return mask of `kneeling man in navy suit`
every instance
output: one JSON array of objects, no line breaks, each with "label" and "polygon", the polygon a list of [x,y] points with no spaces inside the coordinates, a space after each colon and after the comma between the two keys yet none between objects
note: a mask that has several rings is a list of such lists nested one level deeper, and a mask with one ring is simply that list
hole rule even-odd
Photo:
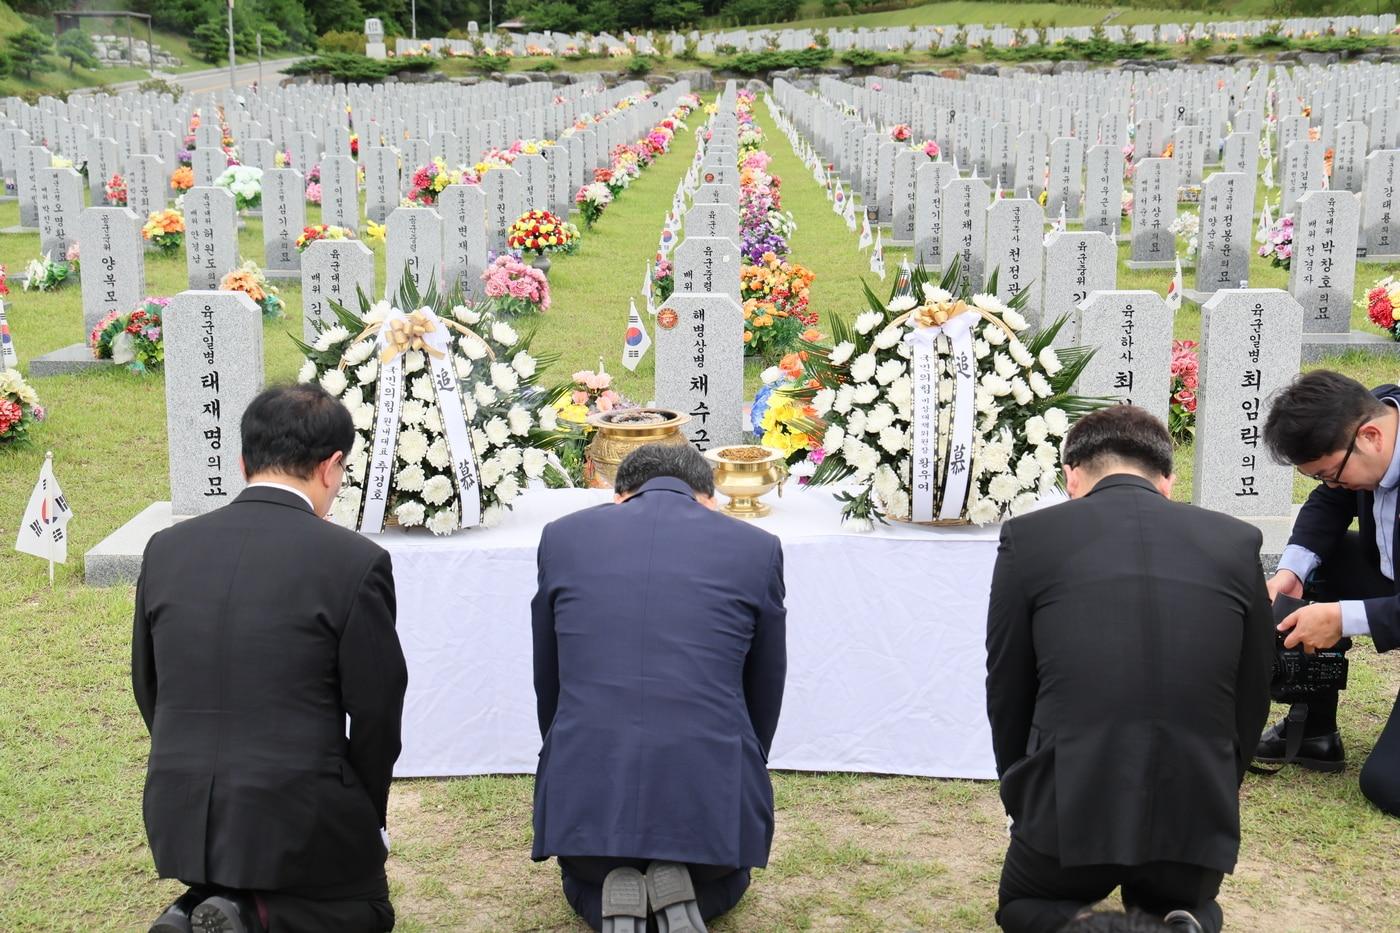
[{"label": "kneeling man in navy suit", "polygon": [[615,480],[615,502],[567,515],[544,528],[538,552],[538,591],[532,603],[535,684],[542,743],[534,796],[534,860],[559,857],[566,899],[596,931],[644,933],[651,913],[661,933],[704,931],[704,922],[733,908],[747,888],[750,868],[766,866],[774,828],[773,796],[766,761],[779,716],[786,669],[783,557],[778,538],[715,510],[713,476],[707,461],[691,446],[647,445],[623,459]]}]

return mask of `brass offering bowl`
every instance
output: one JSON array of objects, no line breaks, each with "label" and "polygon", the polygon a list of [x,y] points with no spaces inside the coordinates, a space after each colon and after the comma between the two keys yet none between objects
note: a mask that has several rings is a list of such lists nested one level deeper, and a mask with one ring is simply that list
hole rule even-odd
[{"label": "brass offering bowl", "polygon": [[611,488],[619,465],[626,456],[639,447],[655,443],[671,445],[680,445],[689,443],[680,428],[690,420],[690,416],[672,410],[656,408],[630,408],[589,415],[588,422],[595,432],[587,447],[588,484],[595,488]]},{"label": "brass offering bowl", "polygon": [[705,456],[713,466],[716,489],[731,499],[721,510],[732,516],[749,519],[762,517],[770,514],[770,507],[757,500],[777,487],[780,498],[782,485],[787,479],[788,469],[782,452],[773,448],[756,445],[734,445],[705,451]]}]

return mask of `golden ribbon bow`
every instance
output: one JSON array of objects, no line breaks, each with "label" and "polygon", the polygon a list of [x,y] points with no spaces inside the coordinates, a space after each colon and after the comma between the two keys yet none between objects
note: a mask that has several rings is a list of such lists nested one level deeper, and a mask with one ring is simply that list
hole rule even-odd
[{"label": "golden ribbon bow", "polygon": [[402,317],[392,318],[383,325],[380,335],[384,342],[384,347],[379,356],[380,364],[387,363],[397,356],[412,350],[421,350],[436,358],[442,358],[444,354],[430,345],[423,339],[424,335],[434,332],[436,328],[434,320],[419,310]]},{"label": "golden ribbon bow", "polygon": [[971,312],[998,326],[1010,337],[1016,337],[1015,332],[998,316],[981,308],[970,305],[960,298],[945,302],[920,305],[890,321],[892,327],[912,321],[916,327],[925,328],[940,327],[956,316]]}]

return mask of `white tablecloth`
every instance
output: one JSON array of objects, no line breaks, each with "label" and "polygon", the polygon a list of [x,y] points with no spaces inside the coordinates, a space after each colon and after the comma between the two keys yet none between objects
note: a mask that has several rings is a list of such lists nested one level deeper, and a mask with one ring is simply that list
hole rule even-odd
[{"label": "white tablecloth", "polygon": [[[784,703],[769,765],[779,769],[889,773],[991,779],[995,774],[985,703],[985,617],[999,529],[929,529],[893,524],[862,535],[841,532],[838,506],[828,490],[802,491],[793,486],[782,499],[768,496],[774,511],[759,526],[783,539],[787,593],[788,673]],[[407,657],[409,680],[397,777],[495,773],[534,773],[540,744],[532,682],[530,602],[536,587],[535,553],[542,526],[554,518],[610,498],[603,490],[529,491],[500,527],[441,538],[391,529],[377,538],[392,554],[398,598],[398,631]]]}]

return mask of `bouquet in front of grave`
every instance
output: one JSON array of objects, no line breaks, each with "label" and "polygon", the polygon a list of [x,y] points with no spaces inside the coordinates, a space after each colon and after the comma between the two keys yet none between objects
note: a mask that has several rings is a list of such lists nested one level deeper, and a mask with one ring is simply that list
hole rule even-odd
[{"label": "bouquet in front of grave", "polygon": [[1366,293],[1365,304],[1369,320],[1384,331],[1396,341],[1400,341],[1400,282],[1393,276],[1387,276],[1374,284]]},{"label": "bouquet in front of grave", "polygon": [[185,227],[182,213],[176,209],[165,209],[150,214],[142,229],[142,237],[157,247],[164,256],[171,257],[178,255],[183,246]]},{"label": "bouquet in front of grave", "polygon": [[931,161],[938,161],[941,154],[941,149],[936,141],[928,139],[919,147],[922,151]]},{"label": "bouquet in front of grave", "polygon": [[305,226],[295,242],[298,252],[304,252],[315,242],[323,240],[332,240],[337,241],[352,240],[356,238],[354,231],[342,226],[323,224]]},{"label": "bouquet in front of grave", "polygon": [[45,419],[46,413],[39,400],[38,395],[16,370],[10,370],[0,367],[0,445],[23,440],[31,426]]},{"label": "bouquet in front of grave", "polygon": [[318,205],[322,204],[322,186],[318,180],[307,183],[304,194],[306,202],[311,204]]},{"label": "bouquet in front of grave", "polygon": [[842,520],[858,531],[886,518],[923,524],[988,524],[1026,512],[1058,485],[1059,443],[1076,417],[1104,403],[1071,394],[1071,388],[1093,353],[1088,348],[1054,349],[1051,344],[1065,319],[1035,334],[1018,310],[1027,291],[1007,305],[995,298],[996,273],[988,280],[986,294],[958,293],[959,271],[955,260],[940,282],[931,281],[922,267],[900,278],[888,303],[866,288],[869,307],[851,326],[837,318],[832,321],[834,347],[807,344],[806,377],[818,383],[794,394],[812,403],[825,456],[811,477],[811,485],[846,484],[836,497],[843,502]]},{"label": "bouquet in front of grave", "polygon": [[377,534],[388,521],[407,527],[423,526],[440,536],[462,528],[497,524],[528,482],[546,472],[546,449],[556,443],[553,408],[546,415],[550,393],[537,388],[544,364],[529,353],[531,338],[490,314],[437,294],[434,286],[421,296],[408,274],[396,301],[373,303],[361,294],[358,316],[332,301],[335,323],[321,322],[314,343],[297,342],[307,359],[298,377],[304,382],[316,381],[350,409],[357,435],[331,517],[346,527]]},{"label": "bouquet in front of grave", "polygon": [[31,260],[26,267],[25,272],[26,278],[23,287],[25,291],[53,291],[63,287],[76,277],[76,262],[70,262],[67,258],[54,260],[48,253],[41,258]]},{"label": "bouquet in front of grave", "polygon": [[291,151],[286,149],[274,152],[274,167],[278,169],[293,168],[293,157]]},{"label": "bouquet in front of grave", "polygon": [[1196,211],[1188,210],[1181,210],[1169,227],[1169,231],[1178,239],[1184,241],[1185,247],[1183,254],[1183,261],[1194,263],[1199,247],[1200,215]]},{"label": "bouquet in front of grave", "polygon": [[504,254],[494,259],[481,274],[486,300],[486,307],[493,316],[511,319],[519,316],[542,313],[549,309],[551,302],[550,286],[544,272],[525,263],[511,254]]},{"label": "bouquet in front of grave", "polygon": [[570,253],[578,249],[579,233],[575,225],[546,210],[530,210],[519,216],[511,225],[508,232],[507,243],[510,248],[539,255],[550,253]]},{"label": "bouquet in front of grave", "polygon": [[594,182],[580,187],[575,197],[575,202],[579,207],[583,217],[586,229],[591,229],[613,200],[613,195],[609,187],[604,183]]},{"label": "bouquet in front of grave", "polygon": [[1186,443],[1194,438],[1199,380],[1199,361],[1196,341],[1184,340],[1174,340],[1172,346],[1170,400],[1168,426],[1171,437],[1176,443]]},{"label": "bouquet in front of grave", "polygon": [[815,389],[821,387],[805,376],[806,350],[787,354],[775,365],[761,372],[763,384],[755,395],[750,414],[750,429],[763,445],[783,451],[789,467],[805,461],[818,466],[825,455],[821,450],[822,431],[811,429],[819,423],[811,399],[798,399],[793,393],[803,386]]},{"label": "bouquet in front of grave", "polygon": [[215,179],[215,186],[230,191],[235,197],[236,209],[240,211],[245,210],[258,209],[261,204],[261,191],[262,169],[257,167],[240,165],[231,165]]},{"label": "bouquet in front of grave", "polygon": [[128,205],[128,189],[127,184],[122,174],[114,173],[104,186],[104,190],[108,203],[113,206],[123,207]]},{"label": "bouquet in front of grave", "polygon": [[815,277],[814,273],[799,264],[782,259],[770,252],[763,255],[758,263],[745,263],[741,268],[740,283],[744,328],[745,355],[773,361],[795,349],[800,341],[813,342],[817,339],[812,329],[818,322],[817,312],[810,307],[810,286]]},{"label": "bouquet in front of grave", "polygon": [[167,298],[147,297],[139,307],[126,313],[114,311],[104,316],[92,330],[89,341],[95,359],[108,359],[137,373],[144,373],[160,369],[163,364],[164,354],[162,334],[162,315],[169,302]]},{"label": "bouquet in front of grave", "polygon": [[172,174],[170,182],[171,189],[182,193],[193,187],[195,182],[194,174],[191,167],[182,165],[176,168]]},{"label": "bouquet in front of grave", "polygon": [[1283,214],[1271,225],[1266,235],[1265,241],[1258,251],[1259,256],[1270,259],[1272,265],[1277,268],[1290,269],[1293,249],[1294,229],[1293,215]]},{"label": "bouquet in front of grave", "polygon": [[912,137],[912,130],[909,124],[896,124],[889,130],[889,138],[895,142],[908,142]]},{"label": "bouquet in front of grave", "polygon": [[655,261],[652,278],[654,303],[658,306],[664,303],[674,292],[674,267],[671,261],[658,253]]},{"label": "bouquet in front of grave", "polygon": [[253,261],[249,260],[228,274],[220,281],[219,290],[243,292],[261,309],[265,317],[275,319],[285,317],[285,302],[280,296],[279,290],[271,284],[261,269]]},{"label": "bouquet in front of grave", "polygon": [[431,162],[416,169],[412,175],[407,200],[411,205],[432,206],[436,204],[443,189],[450,184],[459,184],[464,182],[464,172],[460,169],[449,169],[444,158],[435,158]]}]

